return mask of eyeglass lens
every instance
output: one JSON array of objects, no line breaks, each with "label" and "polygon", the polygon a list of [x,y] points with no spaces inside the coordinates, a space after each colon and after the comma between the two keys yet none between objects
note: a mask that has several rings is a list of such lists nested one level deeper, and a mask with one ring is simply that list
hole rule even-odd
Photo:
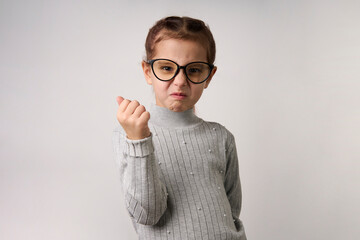
[{"label": "eyeglass lens", "polygon": [[[178,67],[174,62],[167,60],[157,60],[153,62],[153,70],[157,78],[164,81],[170,80],[176,75],[178,68]],[[196,63],[196,62],[190,64],[186,66],[185,71],[188,78],[193,82],[201,82],[205,80],[209,75],[211,70],[209,65],[205,63]]]}]

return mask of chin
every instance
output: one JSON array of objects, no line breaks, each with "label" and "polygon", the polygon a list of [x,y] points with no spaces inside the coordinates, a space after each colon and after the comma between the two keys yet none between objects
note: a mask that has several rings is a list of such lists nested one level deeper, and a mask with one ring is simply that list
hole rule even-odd
[{"label": "chin", "polygon": [[168,108],[170,110],[176,112],[182,112],[187,110],[191,108],[192,107],[187,106],[180,102],[175,102],[171,104]]}]

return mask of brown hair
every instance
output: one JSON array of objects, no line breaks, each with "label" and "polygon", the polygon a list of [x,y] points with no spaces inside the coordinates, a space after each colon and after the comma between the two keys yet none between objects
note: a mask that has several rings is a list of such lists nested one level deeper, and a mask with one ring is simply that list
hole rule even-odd
[{"label": "brown hair", "polygon": [[186,17],[171,16],[158,20],[153,27],[149,29],[145,44],[146,54],[146,60],[150,60],[155,54],[155,45],[162,40],[166,39],[175,38],[173,39],[191,40],[200,43],[205,46],[207,53],[207,61],[211,64],[213,64],[215,60],[216,48],[214,39],[212,34],[208,26],[202,20]]}]

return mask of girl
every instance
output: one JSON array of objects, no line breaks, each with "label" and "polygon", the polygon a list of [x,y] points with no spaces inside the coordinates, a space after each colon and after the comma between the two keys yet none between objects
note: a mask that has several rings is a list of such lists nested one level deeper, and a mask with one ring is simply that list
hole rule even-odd
[{"label": "girl", "polygon": [[131,101],[121,97],[117,98],[118,106],[117,118],[120,124],[113,132],[113,141],[116,160],[119,167],[122,185],[127,209],[140,239],[246,239],[243,225],[239,218],[241,206],[241,190],[237,155],[234,137],[227,129],[218,123],[205,121],[194,114],[194,106],[201,96],[204,89],[208,87],[217,69],[213,64],[215,59],[215,44],[212,34],[203,21],[187,17],[168,17],[158,21],[149,31],[146,41],[146,58],[141,64],[147,83],[153,86],[156,102],[148,111],[137,101]]}]

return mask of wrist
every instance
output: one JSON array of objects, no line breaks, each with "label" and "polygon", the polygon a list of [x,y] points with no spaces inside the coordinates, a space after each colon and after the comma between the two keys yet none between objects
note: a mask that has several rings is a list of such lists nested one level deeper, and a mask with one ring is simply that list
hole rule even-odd
[{"label": "wrist", "polygon": [[126,135],[127,139],[132,140],[140,140],[145,139],[151,136],[151,132],[148,133],[140,135],[128,135],[128,134]]}]

